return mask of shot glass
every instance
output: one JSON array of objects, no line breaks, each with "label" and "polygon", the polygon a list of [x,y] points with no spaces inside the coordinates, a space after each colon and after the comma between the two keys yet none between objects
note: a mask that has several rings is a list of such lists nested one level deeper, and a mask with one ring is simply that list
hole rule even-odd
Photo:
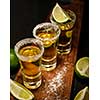
[{"label": "shot glass", "polygon": [[17,44],[16,42],[15,48],[15,52],[17,56],[19,59],[20,64],[21,68],[21,71],[23,79],[23,83],[26,87],[30,89],[34,89],[38,88],[41,84],[42,80],[40,62],[42,54],[43,56],[44,48],[42,42],[36,39],[32,38],[28,38],[20,40]]},{"label": "shot glass", "polygon": [[53,23],[57,25],[58,25],[61,30],[61,33],[59,37],[59,40],[58,43],[59,41],[58,46],[57,50],[58,48],[58,53],[61,54],[69,54],[71,52],[72,40],[72,35],[74,27],[75,22],[76,20],[76,16],[74,12],[70,10],[67,10],[66,13],[70,16],[71,20],[67,20],[69,21],[63,23],[59,23],[55,21],[52,15],[51,14],[50,19],[51,23]]},{"label": "shot glass", "polygon": [[57,42],[59,38],[60,32],[60,30],[58,26],[54,24],[47,22],[43,22],[45,23],[41,23],[37,25],[36,26],[33,30],[33,36],[38,39],[42,41],[44,46],[44,52],[42,57],[41,62],[42,69],[46,71],[50,71],[56,68],[57,60]]}]

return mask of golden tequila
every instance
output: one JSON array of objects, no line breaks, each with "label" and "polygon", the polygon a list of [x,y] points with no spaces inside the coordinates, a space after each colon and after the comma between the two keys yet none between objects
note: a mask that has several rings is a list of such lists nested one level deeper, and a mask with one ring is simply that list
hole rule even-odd
[{"label": "golden tequila", "polygon": [[[35,39],[33,44],[32,41],[28,41],[31,42],[26,44],[27,43],[23,43],[27,41],[23,40],[17,44],[16,47],[20,46],[19,47],[21,48],[18,48],[18,51],[16,51],[19,58],[19,60],[21,68],[22,75],[23,79],[23,83],[26,87],[30,89],[34,89],[38,88],[41,84],[42,80],[41,73],[40,64],[40,60],[43,52],[42,49],[44,48],[40,48],[36,41],[38,40],[36,40]],[[28,40],[27,38],[26,40]],[[31,40],[30,38],[29,40]]]},{"label": "golden tequila", "polygon": [[72,42],[72,38],[73,28],[76,20],[76,16],[74,12],[70,10],[66,11],[66,12],[70,17],[71,19],[66,22],[62,23],[59,23],[55,21],[52,15],[50,17],[50,21],[55,24],[58,25],[61,30],[61,34],[60,34],[58,43],[58,47],[57,50],[58,48],[58,53],[63,54],[69,54],[71,50]]},{"label": "golden tequila", "polygon": [[57,28],[59,27],[55,25],[50,23],[41,23],[43,24],[39,24],[38,27],[37,25],[33,31],[33,35],[38,39],[40,39],[43,43],[44,47],[44,51],[41,61],[41,65],[43,70],[50,71],[56,68],[57,60],[57,42],[60,32],[59,28]]}]

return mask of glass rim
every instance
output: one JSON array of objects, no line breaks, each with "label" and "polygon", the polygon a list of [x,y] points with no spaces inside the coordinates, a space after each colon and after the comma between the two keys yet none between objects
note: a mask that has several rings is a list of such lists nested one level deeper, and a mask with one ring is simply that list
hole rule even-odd
[{"label": "glass rim", "polygon": [[[34,37],[43,41],[48,40],[52,41],[53,40],[57,39],[59,36],[61,32],[61,31],[58,25],[48,22],[43,22],[45,23],[41,23],[35,26],[32,32]],[[45,39],[38,36],[36,34],[37,29],[41,28],[45,26],[48,26],[46,25],[53,27],[54,27],[54,31],[56,27],[57,35],[55,37],[49,38],[45,38]]]},{"label": "glass rim", "polygon": [[[17,42],[15,45],[14,49],[16,54],[19,60],[20,59],[22,61],[29,61],[31,58],[31,61],[34,61],[32,62],[36,61],[43,55],[44,51],[44,47],[42,41],[39,40],[34,38],[26,38],[24,39],[23,39]],[[33,43],[38,45],[41,50],[41,51],[38,55],[32,56],[24,56],[19,54],[19,51],[20,47],[24,45],[24,44],[28,44],[29,43]]]}]

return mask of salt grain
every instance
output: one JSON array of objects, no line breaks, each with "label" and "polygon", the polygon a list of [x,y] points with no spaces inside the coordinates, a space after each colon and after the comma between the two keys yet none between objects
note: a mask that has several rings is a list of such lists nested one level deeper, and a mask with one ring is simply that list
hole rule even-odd
[{"label": "salt grain", "polygon": [[[46,85],[45,86],[45,92],[47,93],[47,97],[43,100],[51,100],[52,99],[53,100],[61,100],[61,96],[62,95],[58,94],[58,90],[60,94],[63,90],[64,93],[64,83],[65,85],[63,78],[64,80],[63,76],[64,77],[67,71],[67,67],[62,67],[64,68],[60,71],[59,72],[58,74],[56,71],[55,76],[55,77],[50,80],[48,80]],[[50,99],[50,98],[51,98],[51,99]]]}]

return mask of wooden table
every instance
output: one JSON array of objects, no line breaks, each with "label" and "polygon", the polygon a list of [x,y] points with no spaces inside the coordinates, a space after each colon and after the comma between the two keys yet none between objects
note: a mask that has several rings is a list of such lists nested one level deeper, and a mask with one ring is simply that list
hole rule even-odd
[{"label": "wooden table", "polygon": [[[73,3],[68,5],[64,5],[63,8],[65,9],[69,9],[73,11],[74,12],[75,12],[77,20],[76,18],[76,20],[75,27],[73,32],[72,49],[70,54],[66,55],[58,55],[57,65],[56,69],[50,72],[42,71],[43,79],[42,84],[39,88],[35,90],[31,90],[32,92],[35,96],[35,100],[70,100],[70,96],[71,92],[72,84],[74,72],[74,68],[77,57],[78,48],[79,40],[80,35],[81,25],[83,10],[84,3],[82,2],[75,2]],[[20,72],[20,70],[19,70],[16,76],[15,80],[21,83],[22,83],[22,76]],[[16,99],[12,96],[11,96],[10,100],[14,100]]]}]

